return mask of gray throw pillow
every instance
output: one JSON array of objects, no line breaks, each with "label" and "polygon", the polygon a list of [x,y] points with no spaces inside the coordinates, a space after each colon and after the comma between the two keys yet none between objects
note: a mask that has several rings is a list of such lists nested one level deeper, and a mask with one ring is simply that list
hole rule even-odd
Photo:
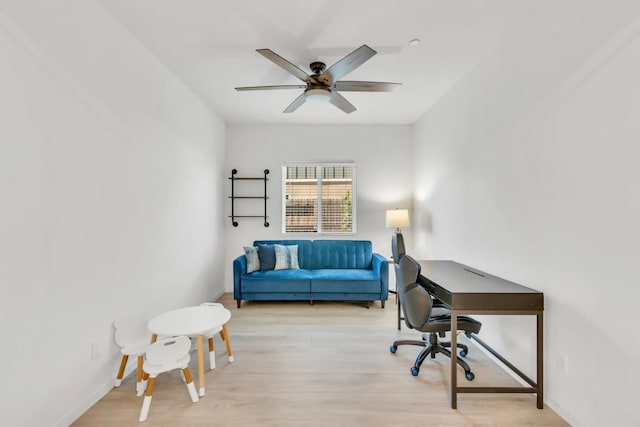
[{"label": "gray throw pillow", "polygon": [[273,245],[258,245],[258,253],[260,261],[260,270],[262,271],[273,270],[275,266],[275,251]]}]

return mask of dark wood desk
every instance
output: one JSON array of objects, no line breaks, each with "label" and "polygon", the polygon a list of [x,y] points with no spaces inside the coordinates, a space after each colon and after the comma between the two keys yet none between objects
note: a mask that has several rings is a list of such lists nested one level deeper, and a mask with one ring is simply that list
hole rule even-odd
[{"label": "dark wood desk", "polygon": [[[452,312],[452,331],[457,331],[457,316],[464,314],[503,315],[535,315],[537,320],[537,336],[536,367],[537,381],[533,381],[475,335],[471,337],[502,362],[529,385],[529,387],[461,387],[457,385],[457,366],[455,358],[451,358],[451,408],[457,409],[457,393],[535,393],[537,397],[537,408],[543,409],[543,324],[544,294],[540,292],[489,274],[453,261],[419,261],[421,268],[419,281],[426,289],[450,308]],[[457,333],[451,333],[451,348],[455,350],[457,342]]]}]

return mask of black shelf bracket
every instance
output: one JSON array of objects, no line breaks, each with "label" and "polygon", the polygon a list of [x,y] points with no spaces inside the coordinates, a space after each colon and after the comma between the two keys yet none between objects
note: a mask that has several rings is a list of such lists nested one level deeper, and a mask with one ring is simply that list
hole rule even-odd
[{"label": "black shelf bracket", "polygon": [[[229,197],[231,200],[231,213],[230,218],[234,227],[238,227],[239,224],[236,218],[263,218],[264,222],[264,227],[269,227],[269,223],[267,220],[267,185],[269,169],[264,169],[264,177],[237,177],[238,170],[234,168],[231,172],[231,177],[227,178],[231,181],[231,196]],[[235,215],[235,201],[238,199],[262,199],[264,202],[264,215]],[[237,181],[242,181],[247,180],[253,181],[260,180],[264,181],[264,194],[260,196],[238,196],[234,193],[236,192],[235,183]]]}]

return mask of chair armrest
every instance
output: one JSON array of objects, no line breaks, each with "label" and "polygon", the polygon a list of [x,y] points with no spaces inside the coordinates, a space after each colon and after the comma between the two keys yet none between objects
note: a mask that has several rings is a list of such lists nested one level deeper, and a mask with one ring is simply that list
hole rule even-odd
[{"label": "chair armrest", "polygon": [[247,261],[245,255],[242,255],[234,259],[233,263],[234,283],[234,300],[242,300],[241,282],[241,278],[247,271]]},{"label": "chair armrest", "polygon": [[372,267],[373,271],[377,274],[380,279],[381,283],[381,290],[380,299],[383,301],[388,299],[389,286],[388,282],[389,278],[389,262],[385,257],[378,253],[374,253],[372,260]]}]

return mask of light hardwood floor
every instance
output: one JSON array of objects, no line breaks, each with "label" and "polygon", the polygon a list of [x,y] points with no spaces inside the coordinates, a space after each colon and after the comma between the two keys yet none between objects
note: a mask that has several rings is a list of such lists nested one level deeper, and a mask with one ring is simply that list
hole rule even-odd
[{"label": "light hardwood floor", "polygon": [[[177,371],[159,376],[146,426],[350,426],[521,426],[525,425],[564,426],[569,425],[550,408],[536,409],[535,396],[524,394],[459,394],[457,411],[449,408],[449,359],[442,355],[425,361],[418,377],[413,377],[409,370],[420,348],[412,346],[401,346],[396,354],[389,353],[389,345],[399,336],[420,337],[414,330],[396,331],[396,305],[391,295],[384,310],[378,302],[369,305],[345,302],[316,302],[312,307],[306,302],[250,302],[237,309],[230,293],[218,300],[232,311],[229,330],[235,362],[229,364],[223,342],[216,336],[216,370],[206,372],[206,396],[195,404],[190,401],[187,390]],[[120,388],[115,388],[76,421],[73,426],[136,426],[142,400],[135,396],[135,374],[125,379]],[[518,384],[477,348],[471,344],[468,360],[475,375],[474,385],[513,385]],[[190,367],[197,379],[196,356],[194,351]]]}]

